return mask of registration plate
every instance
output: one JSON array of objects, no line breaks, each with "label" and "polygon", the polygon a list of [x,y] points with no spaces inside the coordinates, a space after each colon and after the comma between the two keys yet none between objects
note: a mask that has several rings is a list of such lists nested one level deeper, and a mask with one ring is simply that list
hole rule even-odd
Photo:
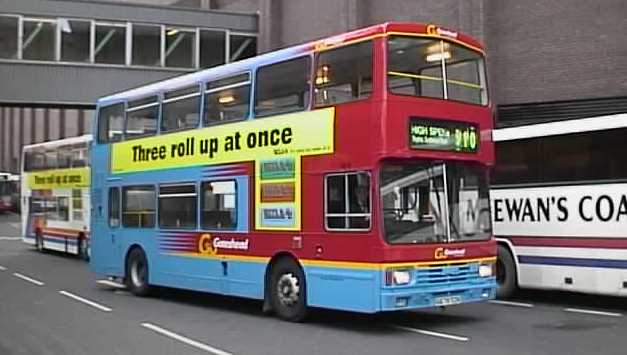
[{"label": "registration plate", "polygon": [[461,303],[461,296],[442,296],[440,297],[436,297],[435,300],[435,305],[438,306],[444,306],[453,305]]}]

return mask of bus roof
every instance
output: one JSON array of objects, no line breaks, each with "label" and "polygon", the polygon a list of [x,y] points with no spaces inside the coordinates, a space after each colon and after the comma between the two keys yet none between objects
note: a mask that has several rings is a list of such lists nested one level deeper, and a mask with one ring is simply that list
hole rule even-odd
[{"label": "bus roof", "polygon": [[257,67],[277,62],[308,53],[319,51],[357,41],[376,37],[387,34],[399,34],[408,33],[453,41],[483,53],[483,48],[481,44],[470,36],[430,24],[394,22],[388,22],[316,40],[306,43],[285,48],[232,63],[222,65],[175,77],[103,97],[98,100],[98,105],[142,98],[160,92],[174,90],[210,80],[246,72],[251,72]]},{"label": "bus roof", "polygon": [[80,136],[67,138],[39,143],[24,146],[22,150],[27,151],[33,149],[45,149],[56,148],[61,146],[77,144],[87,142],[91,142],[92,138],[92,134],[87,134]]}]

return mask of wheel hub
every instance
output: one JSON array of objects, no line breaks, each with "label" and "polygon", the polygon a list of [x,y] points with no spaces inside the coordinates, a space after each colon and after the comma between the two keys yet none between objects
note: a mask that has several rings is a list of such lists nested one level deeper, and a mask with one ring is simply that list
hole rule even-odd
[{"label": "wheel hub", "polygon": [[278,281],[277,286],[278,296],[279,300],[283,305],[288,306],[294,306],[298,301],[300,292],[299,281],[297,277],[290,273],[288,273],[281,276]]}]

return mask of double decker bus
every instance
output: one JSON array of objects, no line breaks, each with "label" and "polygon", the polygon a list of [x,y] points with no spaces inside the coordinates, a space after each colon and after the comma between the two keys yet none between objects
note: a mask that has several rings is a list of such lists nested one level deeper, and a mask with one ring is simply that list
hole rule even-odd
[{"label": "double decker bus", "polygon": [[517,287],[558,290],[627,297],[627,171],[625,138],[627,134],[627,114],[613,115],[525,125],[494,130],[497,158],[492,180],[494,184],[491,190],[494,232],[498,242],[498,270],[499,296],[509,297]]},{"label": "double decker bus", "polygon": [[97,103],[96,138],[92,146],[92,270],[98,273],[124,279],[132,294],[145,295],[154,284],[264,300],[264,308],[287,320],[302,320],[309,306],[364,312],[393,311],[487,300],[495,296],[496,283],[494,274],[496,247],[491,230],[487,175],[494,156],[491,133],[494,118],[487,93],[484,52],[479,43],[466,35],[432,25],[385,23],[194,73],[101,98]]},{"label": "double decker bus", "polygon": [[51,250],[73,254],[85,259],[89,259],[90,215],[90,190],[89,148],[92,138],[91,134],[75,137],[23,146],[21,190],[22,194],[22,238],[25,243],[33,245],[40,251]]},{"label": "double decker bus", "polygon": [[0,213],[5,213],[11,211],[17,212],[19,209],[19,175],[11,174],[13,173],[0,172]]}]

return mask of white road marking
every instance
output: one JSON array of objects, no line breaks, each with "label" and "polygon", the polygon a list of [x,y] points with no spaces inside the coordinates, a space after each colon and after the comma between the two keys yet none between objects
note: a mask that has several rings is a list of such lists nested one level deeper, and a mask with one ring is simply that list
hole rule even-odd
[{"label": "white road marking", "polygon": [[8,269],[6,267],[2,266],[0,266],[0,271],[5,271]]},{"label": "white road marking", "polygon": [[0,240],[12,241],[16,241],[21,239],[21,237],[12,237],[4,236],[0,236]]},{"label": "white road marking", "polygon": [[398,329],[430,336],[438,337],[453,340],[465,342],[469,341],[469,338],[461,336],[437,332],[426,330],[397,325],[393,325],[392,327]]},{"label": "white road marking", "polygon": [[99,285],[100,284],[116,288],[121,289],[125,289],[126,287],[126,286],[120,283],[114,281],[108,280],[98,280],[96,281]]},{"label": "white road marking", "polygon": [[232,355],[231,353],[221,350],[199,342],[177,334],[165,329],[150,323],[142,323],[141,325],[144,327],[160,334],[184,343],[194,347],[198,349],[203,350],[210,353],[218,355]]},{"label": "white road marking", "polygon": [[110,312],[113,310],[110,308],[102,305],[92,301],[86,299],[66,291],[59,291],[59,293],[63,295],[93,307],[105,312]]},{"label": "white road marking", "polygon": [[29,277],[19,273],[13,273],[13,275],[21,279],[39,286],[43,286],[44,284],[44,283],[40,281]]},{"label": "white road marking", "polygon": [[529,308],[533,308],[534,306],[533,304],[517,302],[508,301],[498,300],[489,300],[488,302],[493,304],[497,304],[502,305],[520,307]]},{"label": "white road marking", "polygon": [[567,308],[563,310],[567,312],[578,313],[606,316],[616,317],[620,317],[624,316],[620,313],[608,312],[589,310],[583,309],[569,308]]}]

